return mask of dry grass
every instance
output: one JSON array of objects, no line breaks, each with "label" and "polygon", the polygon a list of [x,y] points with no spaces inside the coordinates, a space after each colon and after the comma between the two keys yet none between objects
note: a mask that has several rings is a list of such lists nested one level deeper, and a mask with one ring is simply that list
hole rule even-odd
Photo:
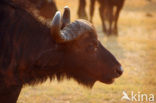
[{"label": "dry grass", "polygon": [[[156,63],[155,65],[156,59],[156,0],[152,0],[152,2],[148,2],[147,0],[127,0],[124,8],[120,15],[119,24],[119,37],[105,37],[102,32],[100,18],[99,20],[98,7],[96,10],[94,20],[94,24],[97,29],[98,33],[99,39],[107,49],[109,49],[118,59],[121,63],[125,71],[122,77],[116,80],[114,84],[110,85],[106,85],[99,82],[95,84],[92,90],[87,89],[82,86],[78,85],[75,81],[71,80],[69,81],[65,80],[59,84],[56,80],[51,83],[48,81],[41,85],[35,86],[33,87],[29,86],[25,86],[22,91],[18,100],[18,103],[125,103],[125,101],[121,101],[122,93],[123,89],[129,93],[133,90],[136,94],[138,92],[150,94],[152,93],[156,95]],[[62,12],[64,6],[67,5],[71,8],[72,12],[72,20],[74,20],[78,17],[76,16],[77,10],[78,0],[56,0],[57,4]],[[149,13],[152,14],[152,17],[145,16]]]}]

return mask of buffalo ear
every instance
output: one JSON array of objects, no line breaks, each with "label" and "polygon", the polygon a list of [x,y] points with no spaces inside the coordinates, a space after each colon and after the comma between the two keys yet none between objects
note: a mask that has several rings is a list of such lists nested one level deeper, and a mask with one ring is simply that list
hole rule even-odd
[{"label": "buffalo ear", "polygon": [[67,6],[65,6],[64,9],[64,11],[62,19],[62,24],[61,29],[63,29],[66,25],[70,24],[70,8]]}]

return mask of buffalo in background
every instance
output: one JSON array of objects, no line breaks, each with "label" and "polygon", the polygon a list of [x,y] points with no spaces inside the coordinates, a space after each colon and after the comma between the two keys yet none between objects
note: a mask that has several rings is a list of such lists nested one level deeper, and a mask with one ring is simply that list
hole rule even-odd
[{"label": "buffalo in background", "polygon": [[88,19],[87,14],[85,9],[86,7],[86,0],[79,0],[79,4],[78,11],[77,13],[79,18],[86,19]]},{"label": "buffalo in background", "polygon": [[1,0],[0,3],[0,66],[0,103],[16,103],[17,100],[23,85],[27,84],[32,85],[43,82],[49,78],[52,80],[55,76],[59,80],[63,79],[64,77],[69,78],[73,78],[80,83],[88,87],[92,87],[96,81],[100,81],[104,83],[113,83],[114,79],[120,76],[123,71],[120,64],[112,54],[105,48],[103,46],[97,38],[97,34],[95,29],[92,24],[84,20],[77,20],[71,23],[70,22],[70,12],[68,7],[66,7],[63,17],[61,17],[61,13],[57,12],[52,21],[51,25],[46,24],[41,21],[35,16],[31,10],[25,2],[20,0],[15,1],[7,0]]},{"label": "buffalo in background", "polygon": [[54,0],[29,0],[36,8],[37,10],[38,8],[39,14],[39,15],[45,17],[43,18],[49,19],[53,18],[53,17],[55,14],[57,10],[57,8],[56,4]]},{"label": "buffalo in background", "polygon": [[[120,12],[123,7],[124,3],[125,0],[97,0],[99,4],[100,5],[99,10],[100,17],[102,22],[103,30],[103,32],[107,34],[108,35],[113,34],[118,35],[118,25],[117,25]],[[86,11],[85,12],[86,1],[84,0],[80,0],[79,4],[78,15],[81,18],[87,18]],[[96,0],[90,0],[90,20],[92,23],[93,13],[94,15],[95,2]],[[105,21],[108,20],[109,26],[107,29]],[[113,25],[114,22],[114,27]]]}]

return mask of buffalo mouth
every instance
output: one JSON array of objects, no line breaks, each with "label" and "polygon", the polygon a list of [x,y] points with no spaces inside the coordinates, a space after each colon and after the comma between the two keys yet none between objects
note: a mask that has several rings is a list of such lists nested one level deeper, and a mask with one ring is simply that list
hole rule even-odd
[{"label": "buffalo mouth", "polygon": [[112,84],[114,82],[115,78],[110,78],[108,79],[109,78],[100,80],[100,82],[107,84]]},{"label": "buffalo mouth", "polygon": [[103,77],[100,81],[107,84],[112,84],[115,80],[115,79],[120,77],[122,75],[123,71],[117,71],[119,70],[115,71],[113,74],[115,75],[113,75],[110,77],[111,76],[107,77]]},{"label": "buffalo mouth", "polygon": [[114,83],[115,79],[116,79],[122,75],[117,75],[113,77],[105,78],[104,78],[99,81],[106,84],[110,84]]}]

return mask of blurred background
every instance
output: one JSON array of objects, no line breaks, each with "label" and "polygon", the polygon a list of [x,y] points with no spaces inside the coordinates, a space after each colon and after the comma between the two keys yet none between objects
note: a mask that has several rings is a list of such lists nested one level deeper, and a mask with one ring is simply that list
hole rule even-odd
[{"label": "blurred background", "polygon": [[[156,0],[126,0],[123,8],[121,11],[118,23],[119,31],[119,36],[105,36],[102,31],[102,27],[98,9],[99,5],[96,1],[95,11],[93,19],[93,23],[96,29],[98,34],[98,38],[107,49],[113,53],[120,62],[124,68],[124,72],[122,76],[116,80],[113,84],[109,85],[104,84],[97,81],[94,86],[91,90],[78,84],[78,83],[73,80],[65,80],[59,83],[55,80],[51,82],[48,79],[45,83],[35,86],[25,86],[22,91],[18,100],[18,103],[126,103],[129,101],[122,101],[121,98],[123,96],[122,92],[125,91],[130,95],[132,90],[136,94],[139,92],[143,94],[156,94]],[[71,9],[71,17],[72,21],[78,19],[77,13],[79,2],[78,4],[78,0],[55,0],[58,10],[63,11],[64,6],[68,5]],[[89,13],[89,8],[90,0],[87,0],[87,5],[86,9],[88,15]]]}]

